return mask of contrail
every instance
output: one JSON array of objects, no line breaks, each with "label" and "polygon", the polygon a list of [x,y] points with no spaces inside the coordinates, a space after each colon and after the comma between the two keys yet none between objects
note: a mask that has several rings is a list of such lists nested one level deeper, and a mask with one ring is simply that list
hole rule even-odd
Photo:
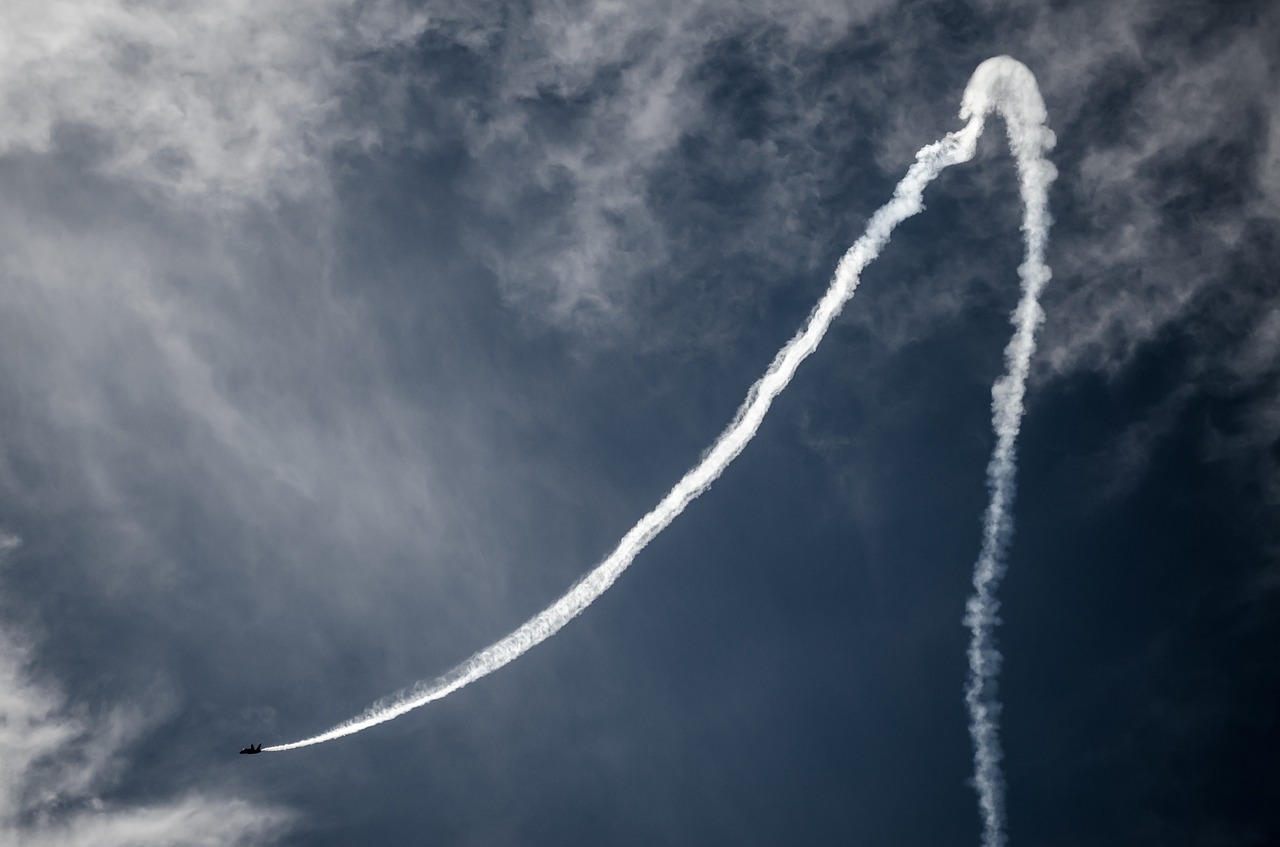
[{"label": "contrail", "polygon": [[716,480],[752,439],[772,404],[854,294],[862,271],[882,251],[897,224],[922,210],[923,189],[946,167],[971,160],[987,114],[994,110],[1004,118],[1020,175],[1027,257],[1019,269],[1023,294],[1014,315],[1015,335],[1006,350],[1007,371],[993,387],[993,410],[997,444],[987,472],[991,499],[985,515],[982,550],[974,574],[975,595],[967,605],[966,622],[973,634],[969,652],[971,674],[965,691],[975,749],[975,779],[985,826],[984,843],[989,847],[1003,845],[1003,795],[994,683],[1000,659],[992,635],[997,607],[993,594],[1005,569],[1003,556],[1012,532],[1009,510],[1013,500],[1014,446],[1022,415],[1026,373],[1034,345],[1034,331],[1043,317],[1036,298],[1050,274],[1043,260],[1048,228],[1047,188],[1056,173],[1043,154],[1053,143],[1053,135],[1045,126],[1046,112],[1031,72],[1018,61],[1001,55],[978,66],[965,91],[960,116],[967,126],[921,149],[889,201],[874,213],[866,231],[841,258],[830,286],[798,333],[779,351],[761,379],[752,386],[729,426],[661,501],[625,534],[613,552],[553,603],[508,635],[439,677],[424,681],[374,704],[363,713],[320,734],[294,742],[263,748],[263,752],[281,752],[322,743],[368,729],[446,696],[508,664],[554,634],[603,594],[651,541]]},{"label": "contrail", "polygon": [[1015,491],[1016,440],[1024,410],[1025,383],[1035,344],[1035,331],[1044,318],[1038,297],[1051,274],[1044,260],[1050,222],[1046,193],[1057,172],[1045,156],[1056,140],[1046,125],[1047,113],[1032,73],[1023,65],[1005,56],[983,62],[974,72],[962,100],[961,118],[977,119],[994,109],[1003,117],[1019,174],[1026,255],[1018,270],[1023,292],[1013,315],[1014,335],[1005,350],[1006,371],[992,386],[993,427],[998,438],[986,473],[990,498],[984,517],[981,549],[973,575],[974,594],[967,602],[965,622],[972,634],[968,651],[970,671],[965,690],[975,762],[974,780],[983,819],[984,847],[1001,847],[1006,842],[1004,784],[1000,763],[1002,755],[998,729],[1000,707],[995,684],[1001,660],[993,635],[999,605],[994,594],[1006,570],[1005,556],[1013,531],[1011,512]]},{"label": "contrail", "polygon": [[898,223],[922,210],[922,189],[947,166],[971,159],[982,127],[982,115],[976,115],[965,128],[923,148],[896,189],[893,198],[874,214],[866,231],[841,259],[829,288],[810,315],[804,327],[779,351],[763,376],[749,390],[735,417],[693,468],[687,472],[654,509],[645,515],[625,534],[613,552],[555,602],[497,642],[436,679],[424,681],[376,703],[360,715],[318,735],[287,744],[264,748],[264,752],[281,752],[333,740],[378,725],[445,696],[507,664],[557,632],[607,590],[648,543],[716,480],[756,433],[772,402],[791,380],[800,363],[811,354],[858,285],[861,271],[877,256]]}]

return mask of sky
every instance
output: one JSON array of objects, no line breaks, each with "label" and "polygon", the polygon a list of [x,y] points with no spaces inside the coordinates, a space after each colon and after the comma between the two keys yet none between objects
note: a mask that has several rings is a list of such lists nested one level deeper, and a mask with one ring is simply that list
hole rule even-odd
[{"label": "sky", "polygon": [[416,681],[434,677],[513,630],[588,572],[702,455],[826,289],[837,263],[924,147],[956,129],[964,86],[981,61],[1007,53],[1034,72],[1055,136],[1048,282],[1019,441],[1013,540],[999,593],[1000,719],[1009,845],[1268,845],[1280,840],[1280,722],[1280,228],[1280,12],[1273,3],[743,0],[739,2],[244,2],[15,0],[0,14],[0,845],[35,845],[974,844],[982,837],[964,698],[968,637],[963,621],[986,503],[993,381],[1002,373],[1023,250],[1017,172],[999,123],[925,190],[925,210],[902,224],[741,455],[581,617],[513,663],[440,701],[354,736],[286,753],[238,757],[246,743],[281,744],[321,732]]}]

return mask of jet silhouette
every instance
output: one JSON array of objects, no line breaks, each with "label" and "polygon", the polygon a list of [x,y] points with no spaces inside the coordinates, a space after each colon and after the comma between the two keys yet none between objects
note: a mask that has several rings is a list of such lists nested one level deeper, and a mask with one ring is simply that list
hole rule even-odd
[{"label": "jet silhouette", "polygon": [[257,754],[262,752],[262,745],[260,743],[256,745],[251,745],[241,750],[239,754]]}]

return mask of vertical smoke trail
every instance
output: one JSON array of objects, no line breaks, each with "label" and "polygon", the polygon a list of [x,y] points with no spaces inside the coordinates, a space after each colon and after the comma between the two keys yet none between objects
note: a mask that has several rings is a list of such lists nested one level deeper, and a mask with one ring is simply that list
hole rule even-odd
[{"label": "vertical smoke trail", "polygon": [[1019,270],[1024,293],[1014,315],[1015,334],[1006,351],[1008,369],[992,389],[997,445],[987,473],[992,497],[985,516],[982,551],[974,575],[975,595],[968,603],[966,621],[973,634],[969,652],[971,674],[965,691],[975,748],[975,779],[984,820],[984,841],[987,847],[1001,847],[1004,841],[1003,787],[994,685],[1000,658],[992,639],[997,605],[993,594],[1004,571],[1003,555],[1012,531],[1009,512],[1013,496],[1014,446],[1022,414],[1025,379],[1034,344],[1034,331],[1043,316],[1036,299],[1050,272],[1043,261],[1049,219],[1046,196],[1055,171],[1042,155],[1054,142],[1045,125],[1046,113],[1031,72],[1010,57],[997,57],[980,64],[966,88],[961,113],[968,125],[921,150],[889,201],[874,214],[865,233],[843,256],[828,289],[799,333],[780,350],[762,378],[752,386],[729,426],[659,504],[628,531],[611,554],[556,601],[508,635],[435,680],[424,681],[376,703],[360,715],[316,736],[267,748],[263,752],[280,752],[317,744],[362,731],[444,697],[503,666],[560,630],[609,588],[645,546],[716,480],[756,433],[774,399],[789,384],[800,364],[815,350],[830,325],[856,290],[862,270],[881,252],[897,224],[921,210],[923,189],[947,166],[971,160],[987,114],[994,109],[1004,117],[1020,174],[1027,258]]},{"label": "vertical smoke trail", "polygon": [[1002,754],[998,731],[999,705],[996,682],[1001,660],[993,635],[999,605],[994,595],[1006,570],[1005,556],[1012,534],[1016,442],[1024,409],[1025,382],[1035,345],[1035,330],[1044,318],[1037,298],[1051,275],[1044,258],[1050,220],[1047,208],[1047,190],[1057,171],[1044,156],[1056,140],[1046,125],[1047,113],[1031,72],[1025,66],[1005,56],[985,61],[974,73],[964,95],[961,117],[977,117],[995,109],[1004,119],[1011,148],[1016,160],[1024,209],[1022,228],[1026,247],[1025,262],[1018,268],[1023,293],[1013,315],[1015,332],[1005,351],[1006,371],[992,387],[993,427],[998,438],[987,471],[990,500],[984,516],[981,548],[973,578],[975,592],[967,604],[965,622],[972,634],[968,653],[970,672],[965,691],[975,762],[974,782],[983,819],[985,847],[1001,847],[1006,843],[1004,785],[1000,764]]}]

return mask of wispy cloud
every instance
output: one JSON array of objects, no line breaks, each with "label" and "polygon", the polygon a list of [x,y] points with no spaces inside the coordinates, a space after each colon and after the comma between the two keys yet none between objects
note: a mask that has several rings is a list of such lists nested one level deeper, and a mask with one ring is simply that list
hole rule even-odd
[{"label": "wispy cloud", "polygon": [[[655,189],[684,143],[718,130],[714,64],[744,53],[744,67],[760,63],[777,70],[830,45],[852,26],[891,4],[883,3],[802,3],[779,0],[685,4],[658,1],[638,3],[538,3],[510,15],[512,20],[477,23],[475,13],[435,15],[427,30],[468,49],[484,80],[475,100],[454,106],[466,115],[465,144],[475,166],[468,190],[499,222],[510,222],[512,215],[538,208],[543,225],[518,234],[503,226],[503,239],[483,238],[479,244],[513,304],[570,331],[605,340],[634,320],[633,302],[651,303],[647,290],[688,234],[666,219]],[[781,192],[813,193],[813,182],[804,178],[804,130],[796,126],[799,143],[782,145],[770,134],[741,146],[717,165],[768,178]],[[786,219],[785,197],[777,196],[778,207],[767,212],[772,222]],[[803,114],[770,116],[788,124],[803,124]],[[720,241],[716,248],[721,256],[734,252],[735,244]],[[783,96],[773,100],[775,107],[798,108]],[[751,227],[753,236],[767,234],[768,226]],[[644,332],[626,338],[644,343]]]},{"label": "wispy cloud", "polygon": [[350,80],[353,56],[414,37],[420,20],[390,3],[361,4],[332,0],[298,6],[288,3],[106,2],[87,5],[69,0],[18,0],[0,9],[0,152],[18,149],[44,151],[58,145],[76,145],[101,171],[187,197],[198,195],[204,203],[260,198],[274,190],[297,195],[324,181],[326,156],[337,142],[369,143],[371,130],[342,128],[338,106]]},{"label": "wispy cloud", "polygon": [[[128,757],[135,744],[145,743],[148,728],[166,715],[165,697],[151,697],[145,707],[123,705],[104,711],[76,707],[51,683],[37,679],[31,669],[32,649],[8,628],[0,629],[0,844],[28,847],[134,847],[180,845],[215,847],[272,844],[290,828],[294,814],[282,808],[233,798],[226,792],[188,791],[180,796],[128,802],[112,800],[111,788],[128,768]],[[0,535],[0,557],[8,557],[22,545],[18,536],[5,532]]]},{"label": "wispy cloud", "polygon": [[[1274,158],[1266,129],[1276,119],[1273,92],[1280,73],[1260,32],[1280,32],[1280,19],[1273,7],[1235,21],[1231,16],[1198,20],[1196,16],[1212,14],[1203,6],[1185,20],[1167,19],[1168,8],[1150,4],[1105,4],[1097,9],[1108,21],[1103,39],[1083,8],[1075,14],[1040,16],[1034,38],[1049,66],[1050,93],[1068,101],[1067,120],[1090,100],[1112,103],[1105,113],[1091,110],[1081,126],[1083,155],[1070,162],[1074,178],[1062,185],[1069,212],[1083,223],[1058,245],[1065,284],[1052,294],[1056,318],[1046,326],[1044,367],[1062,373],[1081,368],[1115,370],[1130,361],[1134,352],[1165,329],[1186,321],[1204,291],[1227,283],[1233,266],[1255,237],[1250,222],[1276,216]],[[1219,358],[1237,345],[1224,336],[1205,348]],[[1158,28],[1170,41],[1153,41],[1149,34]]]}]

